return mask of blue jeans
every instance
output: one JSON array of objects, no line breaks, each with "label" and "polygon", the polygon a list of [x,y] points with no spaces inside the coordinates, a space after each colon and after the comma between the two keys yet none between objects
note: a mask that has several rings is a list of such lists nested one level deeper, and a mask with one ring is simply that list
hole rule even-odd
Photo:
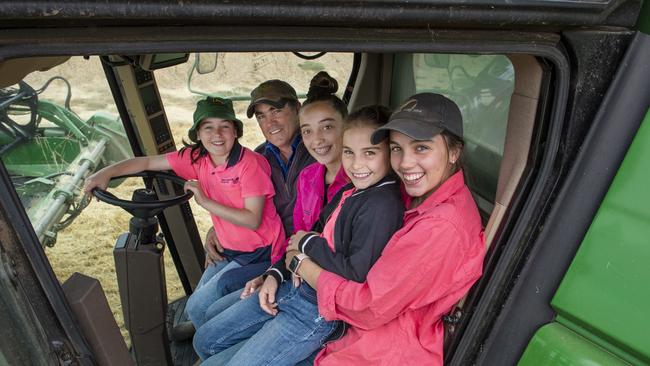
[{"label": "blue jeans", "polygon": [[[238,292],[245,286],[246,282],[264,273],[266,269],[270,266],[270,262],[266,261],[255,263],[250,263],[243,266],[234,260],[232,261],[223,260],[214,264],[209,265],[204,272],[194,292],[187,301],[186,310],[189,318],[197,329],[213,316],[207,313],[217,314],[219,307],[210,311],[210,307],[215,304],[218,300],[231,293]],[[227,304],[222,302],[221,307]]]},{"label": "blue jeans", "polygon": [[[336,322],[325,321],[318,313],[318,309],[313,300],[308,299],[300,289],[294,288],[292,282],[288,281],[280,285],[276,296],[279,312],[275,317],[266,313],[259,307],[259,297],[254,295],[236,303],[205,323],[196,333],[194,339],[194,348],[201,359],[206,360],[206,365],[293,365],[307,358],[322,345],[336,327]],[[227,357],[218,353],[244,342],[236,352],[229,350]]]},{"label": "blue jeans", "polygon": [[[246,341],[243,341],[211,357],[206,361],[201,364],[204,366],[223,366],[227,364],[241,348],[245,345]],[[295,366],[309,366],[313,365],[317,356],[321,350],[320,348],[315,351],[309,356],[296,364]]]},{"label": "blue jeans", "polygon": [[223,260],[209,265],[204,272],[195,290],[188,299],[185,310],[189,318],[197,329],[205,322],[205,314],[208,307],[217,301],[223,294],[219,284],[219,279],[227,271],[242,267],[238,262]]},{"label": "blue jeans", "polygon": [[[228,308],[238,302],[243,291],[241,288],[240,290],[232,292],[219,298],[216,302],[209,306],[205,313],[204,318],[204,323],[208,321]],[[250,296],[257,296],[257,293],[255,293]]]},{"label": "blue jeans", "polygon": [[245,287],[246,282],[263,274],[271,265],[271,261],[260,261],[262,262],[249,263],[242,266],[226,272],[222,275],[219,281],[219,290],[222,294],[222,296],[241,289]]}]

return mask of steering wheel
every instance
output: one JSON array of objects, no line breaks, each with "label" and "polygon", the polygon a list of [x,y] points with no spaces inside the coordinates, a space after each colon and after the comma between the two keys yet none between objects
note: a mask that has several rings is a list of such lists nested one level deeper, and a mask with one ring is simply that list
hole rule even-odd
[{"label": "steering wheel", "polygon": [[134,216],[143,219],[152,217],[158,214],[166,208],[186,202],[194,195],[191,191],[187,191],[185,194],[168,199],[163,200],[159,200],[152,186],[153,179],[164,180],[183,186],[186,180],[171,174],[159,171],[142,171],[144,172],[113,177],[111,181],[125,178],[136,177],[141,177],[146,178],[146,188],[142,189],[138,189],[134,191],[132,200],[127,200],[121,199],[106,190],[98,188],[94,188],[92,192],[95,197],[101,201],[122,208]]}]

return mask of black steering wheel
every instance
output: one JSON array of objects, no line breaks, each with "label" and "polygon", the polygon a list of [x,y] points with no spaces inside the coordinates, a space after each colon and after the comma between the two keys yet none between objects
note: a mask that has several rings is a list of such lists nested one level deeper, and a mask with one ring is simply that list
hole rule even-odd
[{"label": "black steering wheel", "polygon": [[160,201],[152,187],[154,179],[171,181],[173,183],[183,186],[186,180],[177,176],[167,173],[159,171],[144,171],[139,173],[124,175],[111,178],[111,181],[119,179],[134,177],[141,177],[145,178],[146,188],[134,191],[133,200],[125,200],[117,197],[104,189],[96,188],[92,190],[93,195],[99,200],[115,206],[121,207],[134,216],[140,218],[150,218],[160,213],[165,208],[186,202],[193,196],[193,192],[189,191],[182,195]]}]

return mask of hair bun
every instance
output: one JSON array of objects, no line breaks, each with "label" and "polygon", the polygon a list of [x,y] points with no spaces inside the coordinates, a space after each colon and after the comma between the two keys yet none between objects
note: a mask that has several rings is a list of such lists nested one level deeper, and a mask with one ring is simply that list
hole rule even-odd
[{"label": "hair bun", "polygon": [[325,71],[320,71],[313,77],[310,83],[309,90],[307,94],[307,98],[310,99],[328,95],[336,93],[338,89],[338,82],[333,78]]}]

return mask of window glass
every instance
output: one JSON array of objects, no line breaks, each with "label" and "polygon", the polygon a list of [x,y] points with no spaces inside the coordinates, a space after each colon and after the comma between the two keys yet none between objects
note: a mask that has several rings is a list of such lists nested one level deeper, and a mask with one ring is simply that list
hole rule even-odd
[{"label": "window glass", "polygon": [[413,94],[423,92],[431,92],[443,94],[453,100],[460,108],[464,122],[465,158],[466,176],[470,187],[484,210],[491,210],[490,204],[494,202],[500,162],[502,158],[510,101],[514,86],[514,69],[508,58],[503,55],[433,54],[400,54],[395,57],[391,105],[396,108],[402,100]]},{"label": "window glass", "polygon": [[[243,146],[254,149],[265,141],[255,118],[248,118],[246,112],[250,99],[250,92],[261,83],[272,78],[287,81],[296,91],[300,100],[304,101],[311,80],[316,73],[325,71],[338,81],[338,96],[342,96],[351,73],[354,55],[350,53],[327,53],[315,60],[305,60],[290,52],[250,52],[248,53],[216,53],[216,67],[213,71],[202,74],[192,70],[197,54],[191,54],[187,63],[155,71],[155,78],[177,149],[183,148],[183,140],[188,141],[187,132],[193,123],[193,114],[198,100],[205,98],[205,94],[215,95],[232,99],[236,115],[244,123],[244,135],[239,140]],[[199,232],[203,236],[213,224],[206,210],[194,204],[192,199],[192,210]],[[208,60],[214,60],[215,54],[204,53],[199,56],[202,63]],[[192,71],[191,83],[188,77]]]},{"label": "window glass", "polygon": [[354,55],[350,53],[327,53],[313,60],[305,60],[290,52],[251,52],[249,53],[218,53],[215,71],[204,74],[193,73],[191,85],[192,92],[186,87],[188,76],[196,57],[192,54],[188,63],[154,71],[156,79],[177,147],[181,147],[183,138],[187,139],[187,131],[191,126],[193,112],[197,101],[204,97],[196,92],[212,94],[233,99],[236,115],[244,124],[244,137],[239,140],[243,145],[252,149],[265,141],[254,117],[250,119],[246,116],[246,110],[249,104],[250,92],[262,82],[271,79],[278,79],[286,81],[295,89],[302,101],[308,91],[311,78],[320,71],[327,71],[339,84],[337,95],[342,96],[351,73]]},{"label": "window glass", "polygon": [[[59,281],[64,282],[73,272],[80,272],[100,280],[119,325],[123,324],[113,258],[113,248],[118,235],[128,231],[129,214],[117,207],[84,199],[81,191],[84,177],[107,165],[133,156],[120,119],[99,58],[94,56],[88,59],[74,57],[44,72],[34,71],[18,83],[0,90],[0,158],[8,172],[38,238]],[[120,198],[130,198],[132,190],[142,186],[142,180],[134,177],[113,188],[110,191]],[[169,270],[167,275],[170,298],[178,297],[182,290],[175,271]],[[170,259],[166,258],[167,268],[174,268]]]},{"label": "window glass", "polygon": [[[130,215],[120,208],[100,202],[89,203],[82,198],[81,189],[85,176],[107,165],[132,156],[130,144],[127,139],[99,57],[93,56],[88,58],[74,57],[45,71],[32,72],[17,84],[0,89],[0,156],[58,279],[63,283],[73,272],[80,272],[100,280],[114,315],[127,341],[128,335],[123,326],[122,313],[113,257],[113,248],[118,235],[128,231]],[[289,82],[301,96],[307,92],[310,80],[318,71],[325,70],[339,82],[339,95],[343,95],[352,67],[353,54],[327,54],[314,60],[304,60],[291,53],[219,53],[215,71],[199,75],[195,72],[191,86],[193,90],[234,98],[237,116],[245,123],[244,145],[252,149],[264,141],[254,118],[248,119],[245,112],[251,90],[263,81],[276,78]],[[154,74],[176,145],[179,149],[192,123],[192,116],[196,102],[205,96],[191,92],[187,82],[194,59],[193,54],[187,63],[156,70]],[[185,295],[170,257],[167,253],[165,259],[168,296],[170,302]],[[143,187],[141,178],[131,178],[110,189],[112,194],[129,200],[132,190]],[[201,237],[211,225],[209,214],[191,201]],[[153,100],[144,99],[145,105]]]}]

